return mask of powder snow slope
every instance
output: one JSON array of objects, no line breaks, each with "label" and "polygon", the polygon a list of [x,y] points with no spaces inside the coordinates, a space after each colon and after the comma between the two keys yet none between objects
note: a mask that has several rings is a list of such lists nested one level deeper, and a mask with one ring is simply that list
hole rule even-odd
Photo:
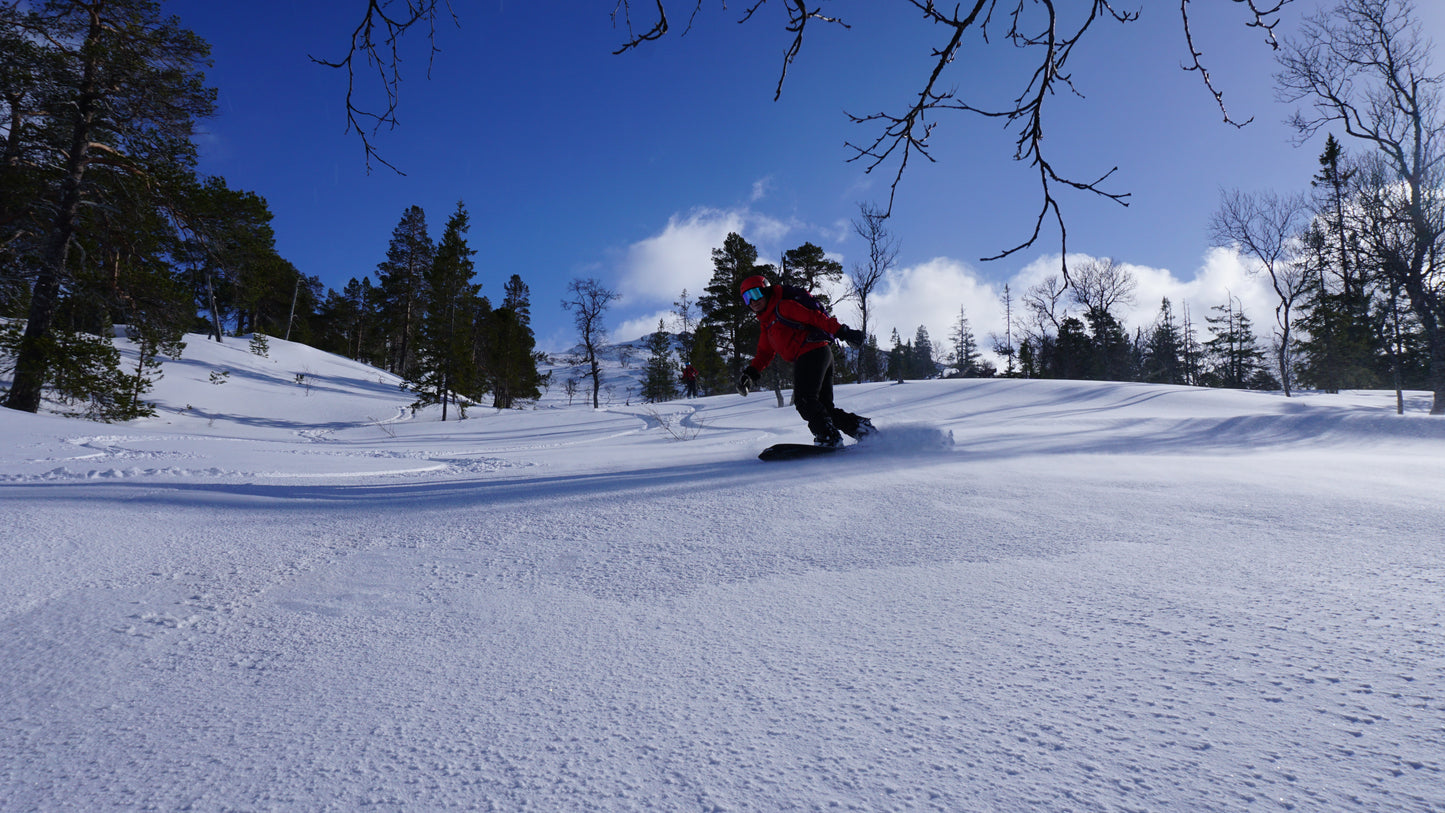
[{"label": "powder snow slope", "polygon": [[184,360],[166,364],[158,417],[117,426],[0,411],[0,810],[88,809],[915,810],[1445,810],[1445,543],[1445,421],[1426,416],[1427,395],[1412,393],[1407,416],[1393,415],[1393,393],[1283,396],[1129,384],[988,380],[840,386],[839,401],[884,428],[934,427],[955,433],[952,451],[894,449],[772,465],[753,458],[768,443],[807,439],[802,422],[767,393],[637,406],[617,383],[603,409],[569,405],[556,383],[537,408],[439,422],[435,409],[413,414],[392,376],[273,338],[268,358],[192,336]]}]

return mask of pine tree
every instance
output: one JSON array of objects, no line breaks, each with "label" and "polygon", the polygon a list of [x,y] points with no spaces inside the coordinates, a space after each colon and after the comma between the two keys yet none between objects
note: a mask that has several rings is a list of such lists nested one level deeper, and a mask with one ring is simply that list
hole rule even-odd
[{"label": "pine tree", "polygon": [[[87,261],[75,263],[77,285],[61,310],[70,330],[106,339],[112,334],[111,325],[121,326],[137,355],[134,368],[113,380],[125,384],[126,390],[101,397],[108,408],[90,416],[104,420],[125,420],[154,414],[154,407],[142,400],[162,374],[159,355],[179,359],[185,346],[183,337],[196,318],[192,295],[175,273],[172,258],[177,242],[173,219],[156,206],[110,209],[101,216],[92,218],[77,241]],[[91,307],[77,308],[81,300],[88,300]]]},{"label": "pine tree", "polygon": [[[16,243],[6,233],[0,241],[0,266],[13,267],[3,252],[21,251],[34,279],[24,300],[26,324],[15,345],[15,367],[5,406],[36,413],[47,383],[56,383],[67,352],[82,353],[108,372],[85,380],[67,376],[66,390],[75,385],[134,390],[105,353],[89,354],[90,340],[62,336],[57,319],[69,301],[80,306],[89,292],[77,284],[77,270],[94,260],[72,256],[77,241],[95,238],[94,226],[111,214],[155,208],[195,166],[194,123],[214,111],[215,93],[203,85],[209,47],[150,0],[97,0],[87,3],[9,4],[0,9],[0,42],[6,56],[3,74],[5,104],[13,115],[5,121],[5,159],[0,170],[0,228],[24,230],[35,236]],[[92,400],[116,402],[115,391],[97,391]],[[12,297],[18,284],[3,285]],[[109,347],[108,335],[96,336]]]},{"label": "pine tree", "polygon": [[749,276],[773,271],[772,267],[757,265],[758,250],[736,233],[729,233],[725,239],[723,247],[712,250],[714,273],[698,303],[702,313],[701,324],[710,328],[719,342],[719,350],[728,361],[731,378],[737,376],[756,345],[759,328],[755,317],[739,296],[739,284]]},{"label": "pine tree", "polygon": [[780,281],[803,289],[811,293],[826,307],[832,306],[825,288],[825,284],[835,284],[843,278],[843,268],[840,262],[828,258],[822,248],[807,241],[802,246],[785,252],[783,259],[783,268]]},{"label": "pine tree", "polygon": [[222,178],[210,177],[185,186],[180,204],[185,213],[185,228],[174,258],[181,264],[180,275],[192,292],[196,309],[207,316],[206,332],[219,343],[231,325],[231,335],[241,335],[245,324],[242,316],[241,293],[248,270],[275,256],[274,233],[270,224],[273,217],[264,199],[254,193],[231,189]]},{"label": "pine tree", "polygon": [[368,276],[359,281],[353,276],[340,293],[330,289],[319,310],[320,330],[316,346],[339,355],[380,366],[381,358],[369,352],[373,332],[368,328],[377,320],[372,312],[375,296]]},{"label": "pine tree", "polygon": [[679,355],[685,359],[691,356],[696,328],[696,317],[694,313],[697,303],[690,298],[687,289],[683,289],[679,298],[673,302],[679,328],[677,337],[679,344]]},{"label": "pine tree", "polygon": [[504,286],[504,297],[502,307],[511,310],[517,317],[519,324],[530,328],[530,291],[519,275],[513,274]]}]

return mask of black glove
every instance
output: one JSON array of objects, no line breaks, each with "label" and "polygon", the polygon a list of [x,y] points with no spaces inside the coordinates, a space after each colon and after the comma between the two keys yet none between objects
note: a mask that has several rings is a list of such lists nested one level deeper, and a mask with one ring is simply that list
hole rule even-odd
[{"label": "black glove", "polygon": [[748,365],[739,376],[737,380],[737,389],[740,395],[746,396],[755,388],[761,374],[755,369]]},{"label": "black glove", "polygon": [[846,325],[841,325],[837,331],[835,337],[855,347],[861,347],[866,341],[866,336],[862,331],[852,328]]}]

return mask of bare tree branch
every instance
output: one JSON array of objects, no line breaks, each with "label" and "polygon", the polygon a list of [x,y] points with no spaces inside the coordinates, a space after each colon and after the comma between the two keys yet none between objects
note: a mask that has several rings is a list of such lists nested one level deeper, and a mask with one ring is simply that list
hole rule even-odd
[{"label": "bare tree branch", "polygon": [[[787,7],[789,18],[785,30],[795,35],[785,55],[774,97],[774,101],[781,99],[782,89],[790,67],[801,49],[805,26],[809,19],[816,19],[836,24],[846,29],[850,27],[840,19],[822,15],[818,9],[808,10],[805,0],[782,0]],[[747,22],[767,0],[759,0],[747,10],[739,23]]]},{"label": "bare tree branch", "polygon": [[[613,51],[613,55],[619,55],[628,50],[638,47],[645,42],[659,39],[667,33],[669,28],[663,0],[656,0],[657,22],[648,30],[641,34],[633,34],[630,4],[629,0],[617,0],[611,15],[615,27],[619,12],[622,16],[630,38],[625,44]],[[694,16],[701,5],[701,0],[697,0],[698,4],[694,11]]]},{"label": "bare tree branch", "polygon": [[[1018,128],[1014,159],[1035,167],[1042,201],[1032,230],[1026,240],[985,260],[1002,259],[1037,243],[1049,218],[1059,227],[1061,253],[1067,257],[1067,231],[1056,189],[1063,187],[1091,193],[1127,207],[1130,194],[1105,190],[1103,185],[1117,170],[1116,166],[1092,181],[1076,179],[1058,171],[1045,152],[1047,102],[1063,90],[1082,98],[1066,68],[1071,54],[1097,21],[1110,19],[1123,24],[1138,20],[1139,11],[1116,11],[1111,0],[965,0],[944,6],[932,0],[905,0],[928,21],[943,28],[945,42],[931,50],[932,66],[922,85],[903,109],[848,117],[852,123],[878,128],[872,141],[844,143],[853,153],[848,162],[862,162],[868,174],[886,163],[896,162],[884,216],[891,214],[900,183],[915,155],[932,162],[931,141],[940,111],[963,112],[1003,120],[1006,128]],[[349,52],[339,61],[312,59],[323,65],[348,71],[347,126],[360,134],[368,163],[374,160],[396,169],[376,153],[370,138],[384,125],[396,127],[401,77],[398,44],[405,32],[425,22],[435,55],[435,32],[441,2],[450,13],[451,0],[367,0],[366,12],[351,37]],[[942,87],[944,74],[965,46],[967,34],[976,34],[988,45],[993,24],[1003,28],[1002,38],[1037,55],[1016,99],[1001,109],[986,109],[959,98],[956,89]],[[788,74],[800,54],[809,21],[822,21],[849,29],[843,19],[822,14],[820,0],[778,0],[785,10],[784,30],[792,35],[785,50],[773,99],[780,99]],[[618,55],[665,36],[671,31],[666,0],[637,0],[651,7],[652,23],[634,25],[632,0],[614,0],[611,22],[626,28],[627,40],[613,52]],[[1182,68],[1199,74],[1229,124],[1244,126],[1230,118],[1191,31],[1189,0],[1179,0],[1189,58]],[[1294,0],[1230,0],[1247,10],[1247,27],[1263,29],[1269,46],[1277,48],[1274,32],[1280,10]],[[381,110],[364,109],[354,96],[360,76],[373,71],[383,93]],[[1060,18],[1060,5],[1080,7],[1086,16],[1070,25]],[[769,0],[750,0],[738,23],[756,18]],[[693,0],[686,34],[702,9],[703,0]],[[405,13],[388,13],[394,5]]]},{"label": "bare tree branch", "polygon": [[[1234,121],[1227,110],[1222,92],[1215,87],[1210,73],[1202,62],[1204,54],[1196,47],[1190,23],[1188,5],[1191,0],[1180,0],[1180,11],[1186,42],[1191,58],[1191,63],[1182,66],[1185,71],[1199,73],[1204,84],[1213,96],[1225,122],[1238,128],[1242,128],[1253,122],[1253,116],[1241,123]],[[1279,0],[1266,7],[1253,0],[1231,0],[1238,4],[1246,4],[1253,16],[1253,20],[1246,23],[1246,27],[1259,28],[1265,31],[1267,44],[1276,51],[1280,46],[1274,35],[1274,28],[1279,24],[1278,15],[1284,6],[1293,0]]]},{"label": "bare tree branch", "polygon": [[950,30],[948,44],[934,52],[936,60],[931,74],[908,111],[849,117],[856,123],[882,123],[884,129],[869,146],[848,145],[857,153],[850,160],[868,159],[867,173],[872,171],[898,152],[898,167],[890,187],[889,212],[911,155],[915,152],[932,161],[928,141],[934,126],[928,115],[937,110],[968,112],[990,118],[998,118],[1019,129],[1014,159],[1030,163],[1038,172],[1042,203],[1028,239],[986,260],[1002,259],[1035,244],[1050,213],[1059,227],[1065,275],[1067,279],[1067,230],[1054,189],[1057,184],[1093,193],[1127,206],[1128,193],[1110,193],[1100,186],[1118,167],[1093,181],[1080,181],[1061,176],[1044,152],[1046,102],[1062,87],[1079,96],[1065,67],[1073,50],[1093,23],[1106,15],[1123,24],[1137,19],[1137,13],[1117,13],[1106,0],[1092,0],[1087,17],[1068,35],[1060,36],[1058,13],[1053,0],[1037,0],[1043,11],[1042,19],[1027,18],[1022,0],[1004,17],[1010,23],[1005,37],[1018,48],[1039,49],[1039,59],[1026,85],[1008,109],[984,110],[958,98],[955,90],[939,90],[940,76],[961,49],[965,33],[975,28],[985,40],[999,0],[974,0],[972,7],[958,7],[949,15],[927,0],[908,0],[928,18]]},{"label": "bare tree branch", "polygon": [[[400,174],[405,174],[394,165],[381,157],[370,139],[384,125],[393,128],[399,124],[396,115],[400,102],[401,64],[400,41],[413,26],[425,22],[429,41],[428,74],[433,60],[439,50],[436,46],[436,24],[439,14],[438,2],[445,3],[447,12],[457,21],[449,0],[404,0],[404,14],[388,13],[394,0],[367,0],[366,10],[361,21],[352,32],[345,57],[333,61],[310,56],[311,61],[327,67],[346,70],[347,90],[345,97],[348,133],[354,130],[361,137],[368,173],[374,160]],[[358,70],[374,74],[382,92],[384,103],[379,111],[365,107],[357,98]]]}]

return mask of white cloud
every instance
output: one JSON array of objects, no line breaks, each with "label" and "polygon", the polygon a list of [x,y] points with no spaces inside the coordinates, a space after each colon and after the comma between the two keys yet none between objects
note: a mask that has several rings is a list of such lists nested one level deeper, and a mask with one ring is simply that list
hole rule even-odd
[{"label": "white cloud", "polygon": [[[1205,318],[1215,305],[1222,305],[1232,296],[1238,299],[1262,338],[1267,337],[1273,323],[1276,297],[1266,276],[1250,261],[1229,248],[1212,248],[1206,252],[1192,280],[1180,280],[1171,270],[1133,264],[1114,258],[1136,279],[1134,302],[1121,306],[1116,315],[1130,331],[1151,326],[1156,319],[1163,298],[1167,297],[1177,318],[1182,318],[1184,306],[1188,307],[1192,322],[1199,328],[1201,340],[1207,339]],[[1061,273],[1059,256],[1036,259],[1010,279],[1011,290],[1016,300],[1031,287]],[[1097,258],[1086,255],[1069,255],[1070,269]],[[1070,306],[1071,313],[1078,315],[1080,310],[1077,306]]]},{"label": "white cloud", "polygon": [[936,350],[943,351],[951,344],[949,337],[958,321],[961,308],[966,309],[971,328],[982,347],[987,345],[986,337],[991,332],[1002,329],[1002,311],[994,285],[983,280],[971,266],[951,258],[936,258],[920,264],[898,270],[870,300],[870,332],[877,336],[881,347],[889,348],[892,330],[896,329],[903,340],[912,341],[920,324],[925,327]]},{"label": "white cloud", "polygon": [[1226,303],[1231,296],[1238,298],[1262,341],[1271,336],[1275,323],[1275,309],[1278,299],[1267,274],[1258,268],[1258,264],[1243,257],[1233,250],[1225,248],[1212,248],[1207,252],[1194,280],[1185,286],[1181,297],[1190,302],[1191,318],[1201,331],[1201,340],[1207,339],[1205,317],[1212,314],[1212,308]]},{"label": "white cloud", "polygon": [[671,332],[679,329],[676,316],[670,309],[666,309],[628,319],[620,324],[612,332],[614,341],[629,341],[652,334],[658,329],[659,320],[662,320],[665,329]]},{"label": "white cloud", "polygon": [[693,294],[702,290],[712,275],[711,250],[721,246],[728,232],[742,232],[746,220],[743,212],[700,208],[684,216],[673,215],[660,233],[632,244],[626,250],[619,268],[620,290],[624,304],[642,305],[670,301],[686,289]]},{"label": "white cloud", "polygon": [[[660,233],[634,243],[626,249],[618,267],[620,306],[635,308],[672,304],[685,288],[694,300],[703,290],[713,275],[712,251],[722,246],[727,235],[735,231],[760,249],[760,262],[767,262],[768,254],[795,225],[746,209],[722,209],[699,208],[684,216],[673,215]],[[656,330],[655,317],[645,332]],[[626,336],[619,327],[618,336]]]},{"label": "white cloud", "polygon": [[[961,307],[966,309],[971,328],[981,349],[987,350],[992,344],[990,337],[1005,332],[1005,310],[1001,299],[1005,283],[984,280],[972,265],[949,258],[938,258],[896,271],[883,288],[870,299],[870,330],[886,350],[894,328],[905,342],[913,340],[919,325],[925,326],[940,356],[949,350]],[[1170,270],[1122,263],[1137,281],[1133,304],[1122,307],[1117,315],[1131,333],[1154,325],[1162,299],[1168,297],[1177,319],[1181,320],[1186,306],[1200,341],[1209,338],[1205,317],[1211,315],[1213,306],[1224,304],[1231,295],[1239,299],[1262,341],[1269,337],[1274,321],[1275,296],[1266,276],[1252,269],[1251,264],[1231,249],[1215,248],[1206,253],[1192,280],[1179,280]],[[1036,259],[1007,280],[1018,318],[1021,299],[1029,288],[1061,273],[1058,255]],[[857,325],[856,303],[846,303],[834,309],[841,320]],[[1070,255],[1071,269],[1094,258],[1084,255]]]}]

